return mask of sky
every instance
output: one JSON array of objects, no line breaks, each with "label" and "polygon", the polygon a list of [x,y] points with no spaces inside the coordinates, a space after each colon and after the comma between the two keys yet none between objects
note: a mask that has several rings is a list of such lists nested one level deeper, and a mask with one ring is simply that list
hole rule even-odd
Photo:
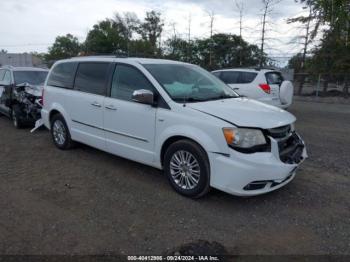
[{"label": "sky", "polygon": [[[165,26],[162,40],[172,36],[174,24],[178,36],[188,38],[189,18],[191,16],[191,39],[209,36],[210,28],[210,18],[208,13],[214,13],[214,33],[226,33],[239,34],[239,14],[234,0],[102,0],[98,1],[94,0],[0,0],[0,50],[4,49],[10,52],[47,52],[47,48],[54,42],[56,36],[70,33],[76,36],[83,43],[89,30],[96,23],[106,18],[112,18],[115,13],[134,12],[140,19],[144,18],[146,12],[152,10],[161,11]],[[287,24],[286,19],[299,15],[304,12],[300,3],[296,3],[295,0],[282,0],[275,7],[269,17],[266,46],[267,53],[273,57],[288,57],[301,50],[301,45],[295,43],[295,36],[300,35],[302,30],[298,25]],[[261,34],[262,0],[236,0],[244,2],[243,25],[243,38],[250,43],[259,45]]]}]

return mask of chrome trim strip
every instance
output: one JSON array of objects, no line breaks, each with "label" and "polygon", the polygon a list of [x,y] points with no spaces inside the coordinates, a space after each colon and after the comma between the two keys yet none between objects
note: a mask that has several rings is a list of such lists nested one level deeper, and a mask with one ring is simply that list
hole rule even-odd
[{"label": "chrome trim strip", "polygon": [[117,132],[107,129],[95,126],[78,121],[74,120],[71,121],[82,125],[83,125],[87,126],[104,131],[115,134],[131,138],[137,140],[142,141],[147,143],[150,142],[146,139],[139,137],[123,133]]}]

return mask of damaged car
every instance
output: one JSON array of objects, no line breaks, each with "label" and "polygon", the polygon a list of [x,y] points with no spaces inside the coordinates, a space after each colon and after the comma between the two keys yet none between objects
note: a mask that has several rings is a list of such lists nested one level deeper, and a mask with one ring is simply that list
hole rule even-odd
[{"label": "damaged car", "polygon": [[39,68],[25,67],[15,67],[9,66],[0,68],[0,113],[12,119],[13,125],[17,128],[34,125],[37,120],[41,118],[42,96],[43,85],[49,70]]},{"label": "damaged car", "polygon": [[54,145],[61,150],[67,150],[73,147],[76,141],[131,160],[162,169],[176,192],[189,197],[197,198],[206,194],[211,187],[234,195],[243,196],[259,195],[279,189],[293,180],[301,163],[308,157],[304,142],[295,129],[296,118],[287,111],[239,95],[218,78],[198,66],[175,61],[156,59],[100,57],[82,57],[58,61],[54,64],[45,83],[43,100],[42,121],[50,131]]}]

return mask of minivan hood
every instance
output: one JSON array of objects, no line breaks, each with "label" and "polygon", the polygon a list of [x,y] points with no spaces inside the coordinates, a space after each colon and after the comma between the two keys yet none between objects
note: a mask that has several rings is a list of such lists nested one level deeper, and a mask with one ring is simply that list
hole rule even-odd
[{"label": "minivan hood", "polygon": [[240,127],[255,127],[265,129],[279,127],[293,123],[296,119],[293,115],[286,111],[251,99],[239,97],[241,98],[226,99],[195,103],[189,103],[185,106],[224,120]]}]

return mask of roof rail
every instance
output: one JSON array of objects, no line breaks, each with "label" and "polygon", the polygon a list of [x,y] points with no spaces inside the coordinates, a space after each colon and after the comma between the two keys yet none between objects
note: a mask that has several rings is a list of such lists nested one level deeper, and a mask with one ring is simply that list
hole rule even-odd
[{"label": "roof rail", "polygon": [[264,66],[260,67],[251,67],[249,68],[254,69],[258,71],[263,70],[279,70],[275,67]]},{"label": "roof rail", "polygon": [[87,56],[83,55],[75,57],[71,57],[74,58],[95,58],[93,57],[100,58],[128,58],[128,55],[126,54],[120,53],[122,54],[101,54],[85,55]]}]

